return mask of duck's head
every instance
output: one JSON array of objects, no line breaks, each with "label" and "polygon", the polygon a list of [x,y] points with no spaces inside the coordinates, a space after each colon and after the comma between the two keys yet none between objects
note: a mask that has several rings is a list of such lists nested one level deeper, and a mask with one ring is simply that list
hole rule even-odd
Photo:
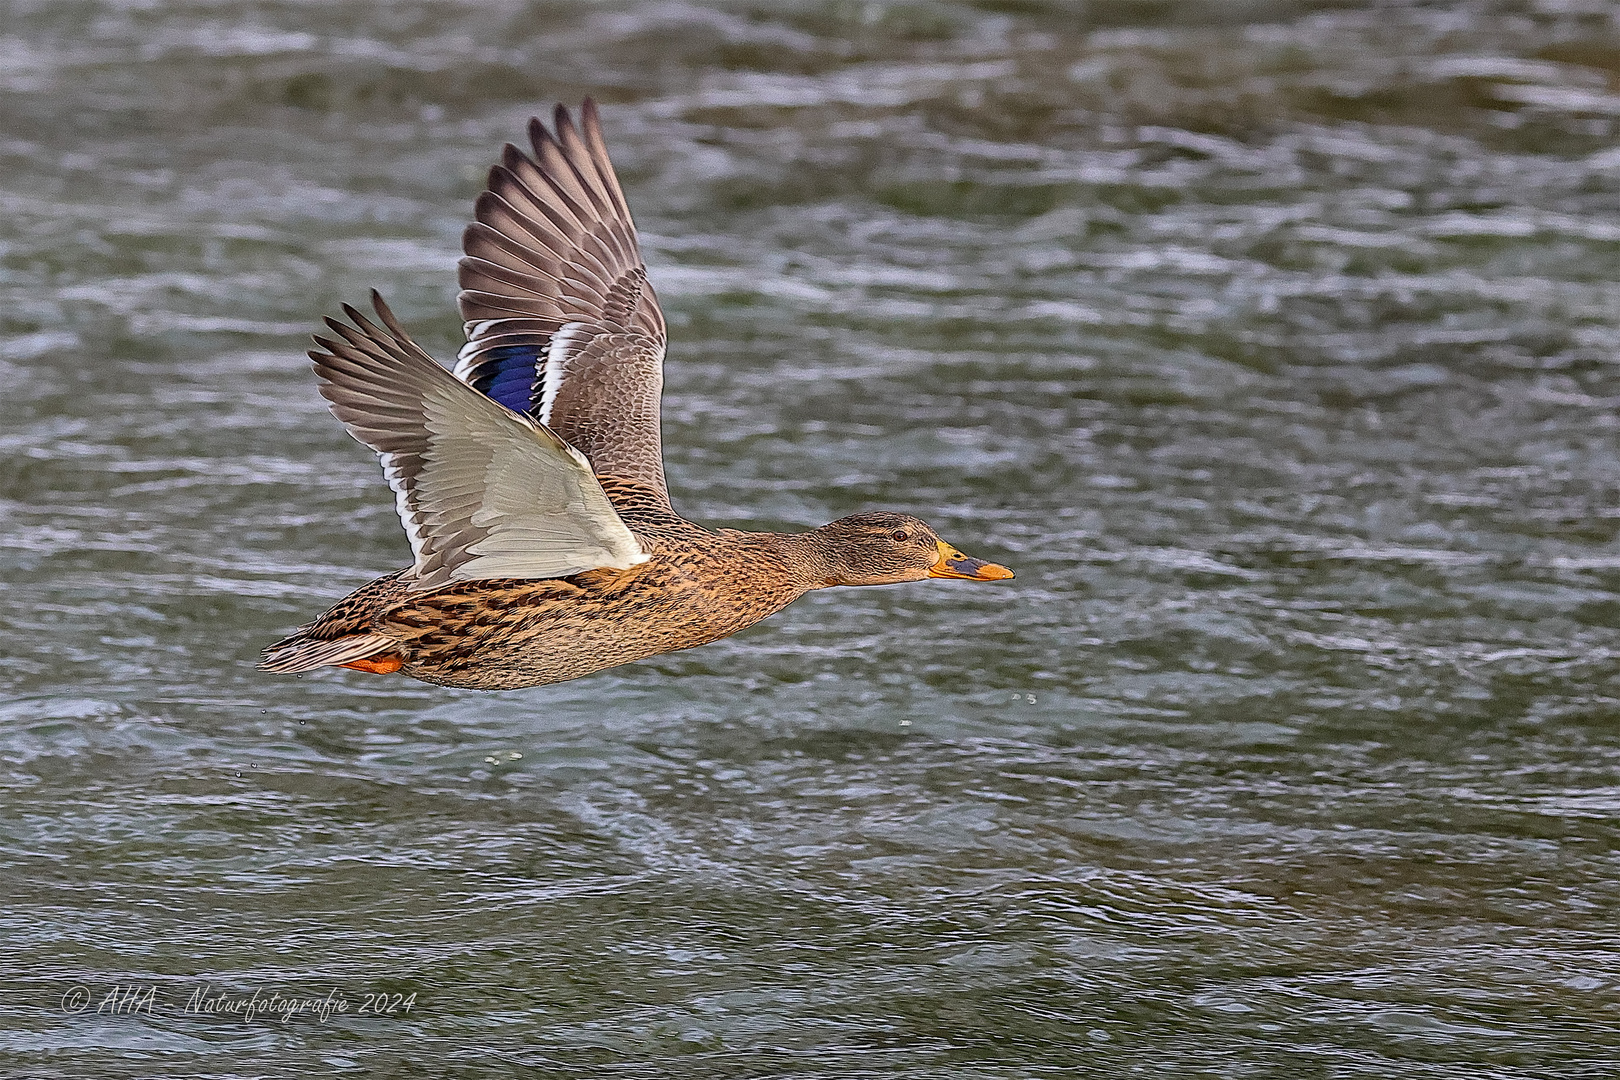
[{"label": "duck's head", "polygon": [[926,523],[912,516],[886,512],[869,512],[842,518],[816,529],[813,534],[826,558],[828,572],[824,585],[853,586],[894,584],[931,577],[986,581],[1009,579],[1015,576],[1007,567],[967,557],[940,539]]}]

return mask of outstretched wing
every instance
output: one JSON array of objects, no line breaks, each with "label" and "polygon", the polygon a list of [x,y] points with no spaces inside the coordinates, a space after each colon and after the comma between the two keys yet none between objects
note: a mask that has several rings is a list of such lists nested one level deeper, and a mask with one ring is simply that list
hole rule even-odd
[{"label": "outstretched wing", "polygon": [[354,326],[330,318],[325,321],[337,338],[316,337],[320,350],[311,352],[323,396],[354,438],[379,453],[414,554],[413,589],[426,590],[457,581],[499,578],[554,578],[603,567],[628,568],[647,559],[634,535],[618,516],[584,457],[547,428],[468,388],[411,341],[375,291],[371,299],[384,326],[379,327],[347,305],[342,309]]},{"label": "outstretched wing", "polygon": [[556,108],[553,134],[537,118],[529,124],[532,157],[508,144],[475,206],[475,221],[464,233],[458,300],[468,339],[454,371],[459,378],[511,409],[532,416],[586,455],[597,474],[644,481],[666,498],[659,424],[666,325],[646,276],[631,218],[605,149],[594,102],[585,101],[578,128],[563,105]]}]

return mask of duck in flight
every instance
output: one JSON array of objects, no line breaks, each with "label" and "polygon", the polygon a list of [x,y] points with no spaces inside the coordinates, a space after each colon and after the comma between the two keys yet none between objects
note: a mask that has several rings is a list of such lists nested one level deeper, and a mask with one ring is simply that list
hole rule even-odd
[{"label": "duck in flight", "polygon": [[662,461],[659,420],[666,327],[639,251],[635,229],[605,148],[595,105],[586,100],[577,126],[564,106],[556,109],[552,131],[530,120],[531,155],[507,144],[464,236],[458,301],[468,340],[452,373],[414,343],[374,290],[375,321],[346,305],[309,354],[332,410],[354,438],[379,454],[412,549],[413,565],[363,586],[297,632],[267,648],[261,667],[280,674],[336,666],[465,688],[510,689],[563,681],[645,657],[716,641],[774,614],[808,591],[833,586],[883,585],[932,578],[995,581],[1015,576],[1005,567],[964,556],[915,516],[889,512],[863,512],[799,534],[706,529],[681,517],[670,507]]}]

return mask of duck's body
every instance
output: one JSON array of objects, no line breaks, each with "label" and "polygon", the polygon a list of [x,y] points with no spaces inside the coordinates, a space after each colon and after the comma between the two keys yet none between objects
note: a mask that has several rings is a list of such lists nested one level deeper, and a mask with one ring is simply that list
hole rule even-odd
[{"label": "duck's body", "polygon": [[415,554],[414,565],[365,585],[293,635],[267,648],[264,668],[284,673],[335,665],[465,688],[508,689],[562,681],[656,654],[707,644],[767,618],[813,588],[884,584],[934,577],[999,580],[1012,572],[959,554],[916,518],[894,513],[862,513],[801,534],[707,530],[674,513],[665,488],[659,431],[664,325],[636,249],[635,234],[602,143],[593,105],[585,103],[583,135],[559,106],[554,136],[532,121],[533,160],[508,146],[467,234],[460,301],[470,337],[454,376],[412,343],[374,292],[381,326],[344,307],[352,324],[326,320],[339,339],[318,338],[314,358],[324,394],[353,436],[380,454]]},{"label": "duck's body", "polygon": [[723,638],[780,611],[812,588],[818,588],[816,552],[804,541],[809,534],[751,533],[734,530],[709,531],[673,515],[622,514],[650,558],[628,570],[602,569],[554,579],[499,579],[461,582],[427,592],[411,592],[403,571],[368,583],[307,628],[305,636],[323,640],[373,632],[393,639],[400,672],[428,682],[474,689],[507,689],[567,680],[657,654],[698,646]]}]

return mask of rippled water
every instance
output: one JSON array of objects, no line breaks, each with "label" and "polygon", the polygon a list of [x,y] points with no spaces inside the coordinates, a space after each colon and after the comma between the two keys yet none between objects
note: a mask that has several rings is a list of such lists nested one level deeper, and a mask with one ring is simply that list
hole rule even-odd
[{"label": "rippled water", "polygon": [[[1620,32],[1613,4],[1567,0],[1416,4],[1242,2],[661,4],[6,2],[0,15],[0,534],[5,538],[0,666],[0,1057],[15,1076],[518,1075],[869,1077],[1602,1077],[1620,1070],[1615,719],[1620,708],[1620,290]],[[298,681],[253,670],[258,648],[408,553],[377,466],[328,416],[300,354],[317,317],[377,286],[441,357],[457,345],[452,262],[482,172],[533,111],[596,94],[672,327],[665,437],[677,507],[709,525],[800,527],[876,506],[918,512],[965,550],[1018,568],[1006,588],[943,583],[818,593],[737,638],[559,686],[489,696],[331,670]],[[280,1019],[187,1010],[195,992],[345,998],[348,1013]],[[409,1014],[358,1015],[377,992],[416,996]]]}]

